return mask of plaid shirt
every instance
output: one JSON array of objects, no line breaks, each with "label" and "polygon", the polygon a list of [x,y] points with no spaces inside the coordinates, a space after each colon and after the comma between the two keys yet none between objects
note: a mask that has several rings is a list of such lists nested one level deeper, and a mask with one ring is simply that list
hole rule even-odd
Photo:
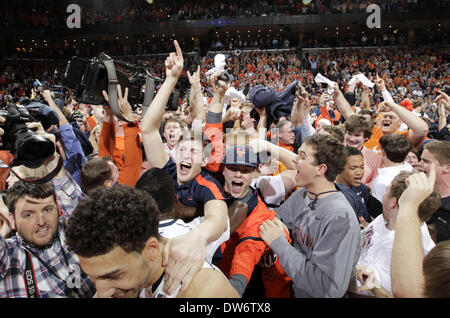
[{"label": "plaid shirt", "polygon": [[57,200],[63,214],[71,214],[75,208],[79,200],[85,197],[85,195],[78,184],[66,169],[65,175],[60,178],[53,178],[50,182],[56,194]]},{"label": "plaid shirt", "polygon": [[[79,266],[79,261],[75,253],[69,250],[65,242],[64,225],[67,218],[67,214],[60,217],[59,231],[58,229],[59,240],[55,237],[52,245],[46,248],[36,248],[25,242],[23,238],[18,234],[9,239],[5,239],[0,235],[0,298],[27,298],[27,293],[24,276],[27,253],[26,254],[25,247],[40,257],[58,276],[58,278],[44,266],[36,257],[31,254],[32,262],[39,294],[41,298],[80,297],[87,298],[92,297],[95,293],[95,286],[86,274],[82,272]],[[77,286],[78,290],[69,287]],[[65,265],[67,259],[69,266]]]}]

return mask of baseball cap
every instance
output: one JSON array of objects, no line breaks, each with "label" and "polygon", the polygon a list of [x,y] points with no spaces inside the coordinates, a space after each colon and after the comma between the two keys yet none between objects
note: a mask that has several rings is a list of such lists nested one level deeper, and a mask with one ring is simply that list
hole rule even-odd
[{"label": "baseball cap", "polygon": [[224,162],[225,165],[243,165],[252,167],[257,168],[257,157],[254,151],[248,146],[233,146],[228,148],[225,155]]}]

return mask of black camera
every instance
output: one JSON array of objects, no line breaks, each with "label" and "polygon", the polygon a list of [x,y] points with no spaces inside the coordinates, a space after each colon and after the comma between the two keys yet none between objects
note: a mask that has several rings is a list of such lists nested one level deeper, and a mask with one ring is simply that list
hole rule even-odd
[{"label": "black camera", "polygon": [[3,146],[0,146],[0,150],[8,150],[15,155],[14,164],[25,165],[26,167],[35,169],[42,165],[49,157],[53,155],[55,151],[55,144],[50,140],[29,130],[24,123],[36,121],[34,117],[30,115],[30,112],[22,105],[18,104],[9,106],[5,109],[0,109],[0,116],[5,117],[5,122],[0,123],[0,127],[5,131],[2,137]]},{"label": "black camera", "polygon": [[[91,59],[85,59],[75,56],[70,59],[67,65],[63,79],[63,85],[68,88],[76,92],[75,100],[80,103],[99,105],[105,105],[106,101],[103,96],[102,91],[108,92],[108,85],[109,81],[107,69],[101,58],[102,54]],[[117,83],[121,85],[122,93],[124,93],[126,87],[128,87],[128,101],[133,108],[137,104],[142,103],[145,91],[143,88],[145,84],[146,77],[150,75],[145,64],[133,65],[123,62],[114,60],[114,63],[134,71],[134,73],[129,77],[123,72],[116,69]]]},{"label": "black camera", "polygon": [[33,86],[36,91],[39,92],[43,92],[45,90],[50,89],[50,84],[47,82],[42,82],[37,79],[36,78],[33,82]]},{"label": "black camera", "polygon": [[226,70],[219,76],[218,80],[221,80],[225,82],[226,83],[232,82],[234,79],[234,77],[232,73],[231,73],[227,70]]},{"label": "black camera", "polygon": [[45,90],[49,90],[53,92],[55,96],[53,97],[62,99],[64,94],[63,87],[64,86],[56,85],[51,85],[47,82],[46,81],[42,82],[37,79],[36,78],[33,82],[33,86],[36,91],[40,93],[41,93]]}]

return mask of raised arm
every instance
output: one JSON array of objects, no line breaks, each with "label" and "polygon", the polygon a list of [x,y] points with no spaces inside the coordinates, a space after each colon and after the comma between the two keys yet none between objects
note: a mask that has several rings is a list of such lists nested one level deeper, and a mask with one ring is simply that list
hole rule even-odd
[{"label": "raised arm", "polygon": [[414,114],[403,107],[391,101],[385,101],[380,104],[378,111],[381,112],[390,111],[394,111],[407,126],[409,127],[410,131],[408,138],[412,145],[416,147],[422,143],[427,136],[429,128],[426,122],[418,116],[414,115]]},{"label": "raised arm", "polygon": [[59,118],[59,124],[62,125],[66,125],[70,123],[68,121],[60,109],[56,104],[53,99],[49,90],[45,90],[41,93],[44,99],[48,104],[57,114]]},{"label": "raised arm", "polygon": [[440,90],[437,90],[437,93],[439,93],[439,97],[438,95],[435,99],[436,104],[439,101],[444,101],[444,105],[447,111],[450,111],[450,96],[449,96],[444,92]]},{"label": "raised arm", "polygon": [[293,152],[278,146],[268,141],[258,138],[250,141],[250,145],[256,153],[261,152],[269,152],[272,157],[276,158],[284,164],[288,170],[296,170],[296,159],[297,155]]},{"label": "raised arm", "polygon": [[355,115],[355,113],[341,91],[340,90],[337,84],[335,84],[334,91],[334,99],[340,113],[341,113],[345,120],[349,120],[349,118],[353,115]]},{"label": "raised arm", "polygon": [[144,148],[148,155],[148,159],[152,167],[163,168],[169,159],[165,153],[163,143],[159,132],[159,128],[163,118],[168,100],[174,88],[183,69],[184,62],[181,49],[177,41],[175,39],[174,44],[177,51],[170,53],[165,62],[166,72],[166,78],[157,93],[145,114],[141,124],[141,130]]},{"label": "raised arm", "polygon": [[56,112],[59,118],[59,129],[61,137],[61,141],[64,148],[64,151],[66,158],[64,165],[67,170],[74,178],[79,185],[81,185],[81,181],[80,172],[83,165],[86,164],[87,160],[80,142],[74,133],[73,128],[57,105],[55,103],[53,99],[49,90],[44,90],[42,94],[44,98],[48,103],[51,108]]},{"label": "raised arm", "polygon": [[424,253],[421,236],[421,232],[420,228],[422,223],[419,218],[418,213],[419,205],[433,192],[436,176],[435,164],[432,163],[428,177],[423,173],[414,174],[407,178],[406,182],[407,188],[402,194],[398,201],[399,209],[397,217],[390,271],[391,275],[392,290],[394,297],[423,297],[424,278],[423,273],[423,263]]},{"label": "raised arm", "polygon": [[204,122],[203,99],[203,95],[200,80],[200,66],[198,66],[197,71],[191,75],[189,71],[187,73],[191,87],[189,99],[189,103],[191,107],[190,115],[192,119],[192,121],[196,120],[200,122],[200,123]]},{"label": "raised arm", "polygon": [[224,104],[225,94],[230,85],[221,80],[219,80],[219,76],[224,72],[222,71],[217,71],[211,75],[210,80],[210,84],[214,93],[209,107],[208,114],[213,113],[222,115]]},{"label": "raised arm", "polygon": [[305,119],[306,111],[308,104],[309,96],[305,89],[304,89],[302,85],[301,89],[301,93],[297,94],[296,98],[293,104],[293,107],[291,113],[291,118],[292,124],[295,128],[299,126],[303,123]]},{"label": "raised arm", "polygon": [[[120,114],[130,122],[124,123],[124,147],[125,145],[124,153],[123,168],[121,168],[119,176],[117,180],[118,184],[125,184],[131,186],[135,186],[135,184],[139,178],[142,164],[142,155],[139,136],[138,133],[137,123],[133,123],[133,115],[131,107],[127,99],[128,97],[128,88],[126,88],[123,97],[120,85],[118,85],[118,101],[120,109]],[[109,97],[105,91],[105,99],[109,104]]]},{"label": "raised arm", "polygon": [[438,115],[439,113],[439,120],[438,131],[440,131],[446,127],[447,125],[446,106],[446,101],[442,100],[441,100],[439,104]]},{"label": "raised arm", "polygon": [[369,87],[365,86],[364,85],[363,89],[361,105],[361,109],[365,109],[370,110],[370,102],[369,95],[370,91]]}]

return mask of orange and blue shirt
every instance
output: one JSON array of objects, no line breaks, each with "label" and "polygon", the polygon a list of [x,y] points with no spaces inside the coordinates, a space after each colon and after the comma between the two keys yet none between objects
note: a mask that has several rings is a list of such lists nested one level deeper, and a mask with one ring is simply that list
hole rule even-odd
[{"label": "orange and blue shirt", "polygon": [[224,200],[225,196],[223,192],[222,188],[217,180],[211,176],[208,172],[204,170],[189,182],[184,184],[178,184],[177,177],[177,171],[176,164],[172,157],[168,161],[163,168],[171,177],[176,188],[176,192],[179,202],[185,205],[193,207],[203,207],[205,203],[211,200]]}]

